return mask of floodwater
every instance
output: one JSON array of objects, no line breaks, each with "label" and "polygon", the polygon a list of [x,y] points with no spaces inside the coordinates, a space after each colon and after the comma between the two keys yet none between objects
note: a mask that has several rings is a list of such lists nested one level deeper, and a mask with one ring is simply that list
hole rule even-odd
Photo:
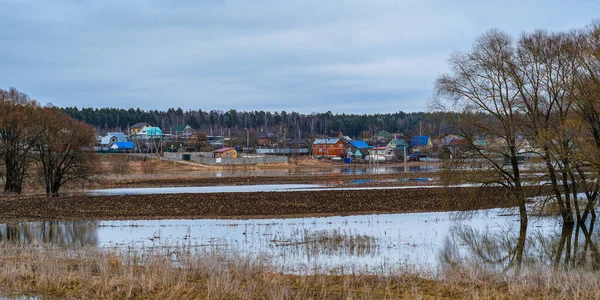
[{"label": "floodwater", "polygon": [[[298,273],[310,273],[314,271],[348,271],[353,270],[370,271],[387,270],[408,265],[426,268],[434,268],[459,262],[471,262],[501,269],[509,267],[515,260],[515,249],[520,234],[518,217],[512,211],[493,209],[467,213],[445,212],[280,219],[218,220],[93,221],[85,222],[35,222],[0,224],[0,242],[19,243],[27,245],[48,243],[71,247],[95,247],[115,249],[137,249],[141,251],[179,246],[189,247],[193,249],[216,249],[232,253],[253,256],[268,257],[273,264],[284,271]],[[558,261],[580,257],[591,260],[600,266],[600,258],[594,258],[585,251],[598,248],[598,233],[593,232],[594,221],[589,224],[585,235],[579,228],[566,233],[560,226],[560,220],[555,218],[538,218],[531,220],[527,232],[527,241],[523,249],[524,261],[550,264]],[[575,245],[557,247],[563,240]],[[564,253],[562,249],[569,249],[569,254]]]},{"label": "floodwater", "polygon": [[[139,195],[166,194],[187,194],[210,193],[235,193],[258,192],[292,192],[307,191],[316,192],[337,190],[335,191],[354,190],[408,189],[429,188],[438,188],[443,186],[437,185],[418,185],[396,186],[378,186],[374,187],[370,186],[348,186],[336,187],[341,183],[337,181],[329,181],[322,184],[276,184],[254,185],[213,186],[187,187],[167,187],[145,188],[125,188],[103,189],[89,190],[82,192],[85,194],[95,196]],[[358,184],[370,183],[359,180],[351,183]],[[408,182],[408,180],[397,182]],[[431,181],[427,179],[425,181]]]},{"label": "floodwater", "polygon": [[221,177],[244,176],[278,176],[301,175],[358,175],[381,174],[413,173],[424,172],[433,172],[439,170],[440,165],[436,164],[413,166],[407,166],[406,171],[403,166],[390,166],[374,164],[372,165],[358,165],[312,167],[282,168],[264,169],[246,169],[242,167],[229,169],[217,170],[197,171],[191,172],[194,176],[201,177]]}]

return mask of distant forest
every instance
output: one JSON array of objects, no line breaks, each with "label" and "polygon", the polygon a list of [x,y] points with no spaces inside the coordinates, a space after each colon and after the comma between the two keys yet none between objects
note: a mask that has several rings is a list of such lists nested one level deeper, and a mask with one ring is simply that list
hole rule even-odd
[{"label": "distant forest", "polygon": [[384,114],[333,114],[329,111],[325,113],[302,114],[295,112],[271,112],[259,111],[239,112],[233,109],[226,111],[213,110],[211,111],[195,110],[184,111],[180,108],[172,108],[165,111],[152,110],[105,108],[88,108],[66,107],[61,110],[74,118],[85,122],[93,126],[99,134],[114,131],[127,131],[128,127],[140,122],[146,122],[161,128],[167,134],[176,126],[184,124],[189,125],[197,131],[208,135],[239,136],[246,133],[244,128],[248,128],[253,134],[271,133],[292,138],[319,137],[340,131],[353,138],[366,138],[373,137],[379,130],[385,130],[391,133],[401,133],[406,136],[419,135],[427,135],[438,136],[453,132],[451,124],[445,121],[449,116],[443,113],[403,112]]}]

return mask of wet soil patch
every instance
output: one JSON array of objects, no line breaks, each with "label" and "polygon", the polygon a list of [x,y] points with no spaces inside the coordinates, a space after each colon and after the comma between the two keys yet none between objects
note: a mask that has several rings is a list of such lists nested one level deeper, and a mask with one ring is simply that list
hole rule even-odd
[{"label": "wet soil patch", "polygon": [[[489,187],[483,188],[461,187],[459,188],[429,188],[377,190],[363,190],[292,192],[215,193],[205,194],[132,195],[122,196],[82,196],[47,198],[43,197],[18,197],[0,198],[0,222],[55,220],[92,220],[157,219],[230,218],[274,218],[365,214],[473,210],[515,206],[515,202],[503,188]],[[537,189],[528,189],[532,195]]]}]

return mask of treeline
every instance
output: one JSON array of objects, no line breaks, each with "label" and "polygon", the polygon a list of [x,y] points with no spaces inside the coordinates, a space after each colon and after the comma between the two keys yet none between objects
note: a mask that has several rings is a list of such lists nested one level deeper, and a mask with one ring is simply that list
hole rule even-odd
[{"label": "treeline", "polygon": [[[12,87],[9,91],[0,89],[0,177],[4,182],[4,194],[14,193],[20,194],[27,179],[43,182],[47,196],[57,196],[61,186],[70,181],[87,177],[93,163],[93,147],[96,143],[93,129],[89,126],[68,116],[55,107],[41,107],[37,102]],[[36,170],[30,170],[33,166]]]},{"label": "treeline", "polygon": [[239,112],[234,109],[227,111],[211,110],[213,111],[193,110],[184,111],[180,108],[163,111],[153,110],[105,108],[86,108],[68,107],[60,109],[73,118],[94,126],[97,132],[102,133],[110,131],[126,131],[129,126],[139,122],[146,122],[162,128],[165,133],[178,125],[187,124],[196,130],[211,135],[222,135],[240,133],[246,128],[260,131],[285,134],[289,137],[297,137],[320,136],[335,131],[340,131],[352,137],[372,137],[377,131],[384,130],[394,133],[402,133],[409,136],[419,134],[436,136],[453,131],[450,123],[443,121],[447,113],[401,112],[385,114],[373,114],[369,115],[320,113],[306,115],[295,112],[270,112],[261,111]]},{"label": "treeline", "polygon": [[[472,147],[471,152],[478,160],[487,162],[489,172],[479,178],[486,183],[494,183],[507,187],[518,200],[522,227],[526,227],[528,211],[525,189],[534,186],[548,187],[553,194],[548,200],[558,211],[566,224],[585,222],[589,216],[595,216],[600,190],[600,63],[600,22],[594,22],[586,28],[565,32],[550,32],[542,30],[522,34],[517,40],[505,33],[495,30],[490,31],[478,38],[470,51],[453,54],[449,60],[451,73],[440,77],[435,84],[440,98],[432,104],[441,110],[460,111],[460,117],[453,122],[461,135],[467,138]],[[539,163],[523,167],[518,161],[525,156],[535,158]],[[480,136],[495,137],[494,142],[484,146],[476,144]]]}]

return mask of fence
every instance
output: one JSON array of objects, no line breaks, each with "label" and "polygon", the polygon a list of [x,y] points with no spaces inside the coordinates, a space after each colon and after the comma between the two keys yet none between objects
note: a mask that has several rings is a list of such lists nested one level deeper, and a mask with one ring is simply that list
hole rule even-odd
[{"label": "fence", "polygon": [[247,156],[239,158],[223,158],[205,157],[206,153],[191,152],[193,153],[174,153],[166,152],[162,155],[165,159],[174,160],[183,160],[184,154],[187,161],[188,157],[190,161],[195,162],[202,164],[217,165],[245,165],[268,164],[283,164],[288,163],[288,156],[260,156],[262,155]]},{"label": "fence", "polygon": [[274,155],[272,154],[281,155],[304,154],[309,154],[309,149],[307,148],[273,148],[271,149],[256,149],[256,154],[265,154]]}]

